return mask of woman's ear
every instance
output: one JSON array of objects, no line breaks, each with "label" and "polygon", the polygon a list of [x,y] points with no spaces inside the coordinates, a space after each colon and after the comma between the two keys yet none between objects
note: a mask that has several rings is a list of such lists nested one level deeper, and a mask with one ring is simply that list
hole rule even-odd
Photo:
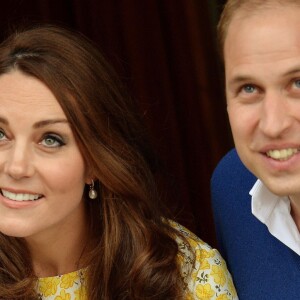
[{"label": "woman's ear", "polygon": [[86,172],[85,179],[85,183],[89,185],[93,183],[91,182],[95,182],[97,180],[96,176],[95,176],[92,168],[87,166],[86,169],[85,174]]},{"label": "woman's ear", "polygon": [[97,182],[97,178],[94,177],[96,176],[88,176],[85,181],[85,183],[88,185],[92,185],[90,184],[95,183],[96,180]]},{"label": "woman's ear", "polygon": [[86,184],[88,185],[92,184],[93,179],[91,178],[87,178],[85,181]]}]

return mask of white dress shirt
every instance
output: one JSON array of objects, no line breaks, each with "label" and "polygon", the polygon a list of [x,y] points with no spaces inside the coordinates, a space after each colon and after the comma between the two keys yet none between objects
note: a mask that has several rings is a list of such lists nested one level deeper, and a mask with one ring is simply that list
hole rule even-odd
[{"label": "white dress shirt", "polygon": [[252,197],[252,214],[259,220],[266,225],[270,233],[279,240],[299,255],[300,255],[300,235],[296,225],[290,213],[291,209],[290,201],[288,197],[281,197],[277,196],[268,190],[266,186],[258,179],[252,188],[249,193]]}]

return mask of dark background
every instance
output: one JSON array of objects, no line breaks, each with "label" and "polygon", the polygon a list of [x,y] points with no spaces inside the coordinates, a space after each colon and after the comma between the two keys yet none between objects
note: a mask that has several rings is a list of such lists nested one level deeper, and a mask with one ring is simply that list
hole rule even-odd
[{"label": "dark background", "polygon": [[0,39],[4,37],[9,29],[19,24],[26,24],[34,22],[52,23],[79,30],[95,42],[115,68],[128,87],[130,93],[136,100],[151,134],[155,148],[165,165],[168,182],[166,188],[169,196],[168,202],[171,207],[176,209],[176,213],[180,222],[191,229],[204,240],[216,247],[213,221],[210,203],[209,183],[212,172],[218,161],[232,146],[232,142],[226,112],[226,107],[222,83],[222,72],[216,49],[215,27],[223,1],[211,0],[61,0],[10,0],[1,2],[0,17]]}]

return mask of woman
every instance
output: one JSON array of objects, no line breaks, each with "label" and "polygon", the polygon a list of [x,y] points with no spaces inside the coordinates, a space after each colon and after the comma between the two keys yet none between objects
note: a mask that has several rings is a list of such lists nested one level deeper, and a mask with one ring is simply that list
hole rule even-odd
[{"label": "woman", "polygon": [[41,26],[14,33],[0,45],[0,247],[0,299],[162,299],[237,299],[230,275],[223,260],[218,253],[181,226],[167,218],[161,211],[152,168],[154,160],[143,136],[143,128],[130,102],[121,90],[121,84],[99,52],[82,36],[54,26]]}]

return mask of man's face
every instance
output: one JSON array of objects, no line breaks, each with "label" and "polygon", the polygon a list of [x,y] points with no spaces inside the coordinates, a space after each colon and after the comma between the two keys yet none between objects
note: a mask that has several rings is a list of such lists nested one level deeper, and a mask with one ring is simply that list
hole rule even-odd
[{"label": "man's face", "polygon": [[235,144],[240,157],[245,164],[257,177],[261,179],[272,192],[279,195],[288,195],[300,198],[300,7],[287,6],[278,8],[264,9],[248,15],[244,12],[238,12],[229,27],[224,49],[226,77],[227,108]]}]

